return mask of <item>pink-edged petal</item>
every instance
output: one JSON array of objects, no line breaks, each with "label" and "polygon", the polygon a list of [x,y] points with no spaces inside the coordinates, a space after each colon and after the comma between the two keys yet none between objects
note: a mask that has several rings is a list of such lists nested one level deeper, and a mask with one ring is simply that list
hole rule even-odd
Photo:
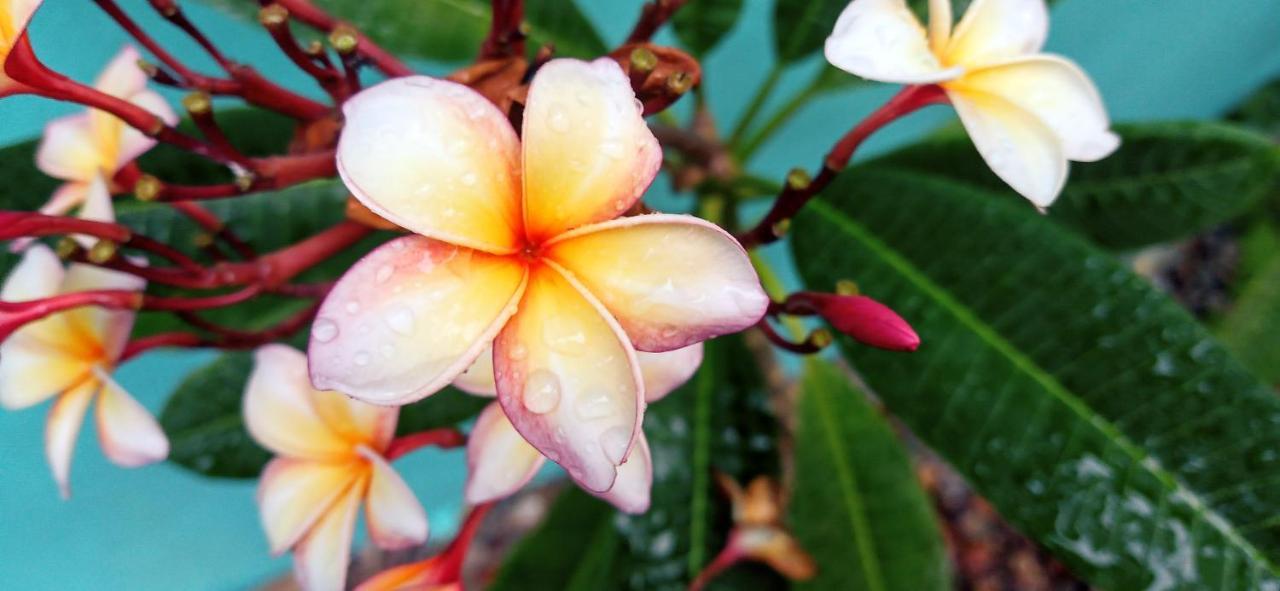
[{"label": "pink-edged petal", "polygon": [[492,345],[485,348],[468,369],[454,379],[453,386],[473,395],[489,397],[496,396],[496,384],[494,376],[493,356]]},{"label": "pink-edged petal", "polygon": [[548,246],[546,255],[566,268],[605,304],[628,334],[637,349],[647,351],[669,351],[720,335],[737,332],[755,324],[764,314],[769,301],[746,254],[738,242],[718,226],[692,216],[657,214],[623,218],[586,227],[559,237]]},{"label": "pink-edged petal", "polygon": [[338,149],[338,171],[356,198],[380,216],[416,233],[463,246],[495,253],[510,253],[518,249],[521,231],[520,206],[519,140],[504,114],[475,91],[457,83],[414,75],[387,81],[361,92],[343,105],[346,121]]},{"label": "pink-edged petal", "polygon": [[0,290],[0,299],[10,302],[21,302],[49,297],[58,294],[64,277],[64,269],[56,254],[44,244],[36,243],[25,250],[21,259],[5,278],[3,286]]},{"label": "pink-edged petal", "polygon": [[1016,191],[1041,209],[1047,208],[1057,197],[1065,183],[1068,170],[1068,163],[1059,140],[1053,131],[1032,114],[995,95],[967,90],[948,90],[948,95],[970,137],[990,168]]},{"label": "pink-edged petal", "polygon": [[118,98],[127,98],[145,89],[148,81],[148,76],[138,65],[141,55],[134,47],[126,45],[104,67],[93,84],[97,90]]},{"label": "pink-edged petal", "polygon": [[53,177],[70,181],[89,182],[102,168],[104,163],[98,150],[90,116],[87,112],[56,119],[47,124],[35,157],[37,167],[43,172]]},{"label": "pink-edged petal", "polygon": [[387,550],[397,550],[413,547],[424,543],[428,536],[428,525],[427,516],[422,506],[410,488],[382,456],[368,448],[362,447],[361,454],[370,464],[372,468],[366,502],[367,525],[371,539],[381,548]]},{"label": "pink-edged petal", "polygon": [[102,385],[94,378],[84,380],[79,384],[61,395],[51,408],[47,420],[45,434],[46,457],[52,473],[61,495],[65,499],[70,497],[69,474],[76,442],[89,404]]},{"label": "pink-edged petal", "polygon": [[637,355],[645,386],[646,402],[651,403],[659,400],[689,380],[696,372],[703,359],[703,343],[698,343],[683,348],[661,353],[638,352]]},{"label": "pink-edged petal", "polygon": [[1100,94],[1088,76],[1073,62],[1057,56],[1038,55],[1012,60],[974,71],[963,79],[949,85],[962,89],[971,89],[997,96],[1032,114],[1052,130],[1061,142],[1065,156],[1070,160],[1090,162],[1106,157],[1120,145],[1119,137],[1110,130],[1110,120]]},{"label": "pink-edged petal", "polygon": [[72,181],[60,185],[45,204],[40,207],[40,212],[47,215],[64,215],[85,201],[88,193],[89,185],[83,182]]},{"label": "pink-edged petal", "polygon": [[295,577],[300,586],[307,591],[341,591],[346,588],[346,579],[356,520],[365,483],[363,478],[351,486],[341,497],[334,502],[321,518],[302,539],[294,549],[294,569]]},{"label": "pink-edged petal", "polygon": [[354,591],[451,591],[455,588],[461,591],[460,584],[436,584],[441,575],[440,571],[444,563],[439,555],[423,560],[398,566],[381,572],[368,579],[356,587]]},{"label": "pink-edged petal", "polygon": [[[127,343],[136,318],[136,312],[129,310],[114,310],[93,306],[72,309],[62,314],[69,326],[82,338],[91,339],[94,346],[100,349],[101,358],[113,364],[119,357]],[[96,290],[142,291],[145,287],[145,281],[133,275],[84,264],[71,264],[66,273],[61,290],[65,293]]]},{"label": "pink-edged petal", "polygon": [[256,494],[261,519],[272,553],[278,555],[295,545],[321,517],[325,515],[339,498],[349,492],[361,475],[361,468],[356,461],[331,463],[277,457],[268,464],[261,475]]},{"label": "pink-edged petal", "polygon": [[[119,170],[125,165],[133,161],[156,145],[156,140],[130,126],[121,125],[119,131],[118,148],[115,155],[114,170]],[[130,102],[152,113],[169,125],[177,124],[178,117],[166,100],[160,94],[147,90],[143,90],[125,98]]]},{"label": "pink-edged petal", "polygon": [[137,467],[165,459],[169,452],[169,443],[165,434],[151,413],[108,376],[102,375],[103,384],[96,408],[96,424],[101,446],[108,459],[121,467]]},{"label": "pink-edged petal", "polygon": [[948,64],[978,67],[991,63],[1038,52],[1043,46],[1048,35],[1049,20],[1046,0],[974,0],[954,30],[944,56]]},{"label": "pink-edged petal", "polygon": [[514,493],[531,480],[545,462],[544,456],[521,436],[507,418],[501,406],[496,402],[488,405],[480,415],[468,438],[467,451],[468,474],[465,489],[465,502],[475,505],[502,499]]},{"label": "pink-edged petal", "polygon": [[610,503],[623,512],[636,514],[645,512],[649,509],[653,475],[651,455],[647,440],[642,433],[638,438],[633,452],[628,460],[618,468],[617,478],[612,488],[608,491],[601,493],[588,490],[592,494]]},{"label": "pink-edged petal", "polygon": [[312,329],[309,356],[312,382],[318,387],[340,391],[370,403],[389,405],[410,403],[438,391],[469,367],[513,314],[525,282],[525,263],[513,257],[497,256],[419,236],[394,239],[360,260],[340,279],[323,304]]},{"label": "pink-edged petal", "polygon": [[866,79],[885,82],[912,84],[932,83],[951,79],[961,74],[959,68],[948,68],[932,53],[926,31],[903,0],[854,0],[842,12],[832,33],[825,42],[824,53],[828,61],[837,68]]},{"label": "pink-edged petal", "polygon": [[280,455],[317,460],[339,461],[353,457],[355,448],[351,441],[344,438],[327,423],[313,404],[317,393],[311,386],[307,373],[307,361],[303,353],[284,345],[274,344],[261,347],[255,352],[255,364],[247,385],[243,401],[243,413],[249,434],[262,446]]},{"label": "pink-edged petal", "polygon": [[663,159],[661,148],[642,117],[628,78],[614,60],[606,57],[590,62],[568,59],[553,60],[539,69],[530,86],[523,119],[524,209],[526,232],[531,242],[540,242],[572,228],[617,217],[633,205],[654,179]]},{"label": "pink-edged petal", "polygon": [[546,261],[534,269],[519,310],[494,342],[498,399],[508,419],[526,440],[589,489],[602,492],[612,487],[618,465],[625,461],[637,435],[643,411],[643,386],[634,350],[618,324],[587,290],[553,267],[554,263]]},{"label": "pink-edged petal", "polygon": [[357,446],[366,445],[377,451],[384,450],[394,437],[400,408],[369,404],[334,391],[317,391],[312,398],[312,403],[318,414],[329,426],[332,431],[351,443],[353,450]]}]

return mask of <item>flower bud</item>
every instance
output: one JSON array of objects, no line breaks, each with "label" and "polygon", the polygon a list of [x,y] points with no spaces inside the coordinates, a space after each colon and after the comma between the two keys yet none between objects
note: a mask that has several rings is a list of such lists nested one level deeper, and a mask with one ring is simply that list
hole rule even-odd
[{"label": "flower bud", "polygon": [[804,304],[829,322],[833,328],[865,344],[882,349],[898,351],[915,351],[920,343],[920,338],[911,326],[892,309],[866,296],[807,293],[795,295],[803,296]]}]

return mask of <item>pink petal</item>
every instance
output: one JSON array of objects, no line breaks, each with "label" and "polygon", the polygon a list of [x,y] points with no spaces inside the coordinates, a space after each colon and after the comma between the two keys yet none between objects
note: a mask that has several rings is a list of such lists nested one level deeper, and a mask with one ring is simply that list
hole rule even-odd
[{"label": "pink petal", "polygon": [[420,76],[397,78],[365,90],[345,103],[346,122],[337,152],[339,173],[356,198],[375,213],[405,228],[439,240],[494,253],[510,253],[518,250],[521,231],[518,138],[504,114],[475,91],[457,83]]},{"label": "pink petal", "polygon": [[358,482],[336,501],[294,549],[294,574],[299,584],[308,591],[342,591],[346,586],[346,578],[357,513],[365,482]]},{"label": "pink petal", "polygon": [[170,451],[167,437],[151,413],[108,376],[103,375],[103,385],[96,409],[96,423],[101,445],[106,456],[113,462],[123,467],[137,467],[165,459]]},{"label": "pink petal", "polygon": [[243,413],[248,431],[259,444],[276,453],[286,456],[316,460],[343,460],[353,458],[355,446],[352,441],[346,439],[326,422],[314,405],[314,397],[319,393],[313,390],[307,375],[306,358],[299,352],[285,345],[274,344],[261,347],[255,353],[255,365],[248,382],[243,402]]},{"label": "pink petal", "polygon": [[47,215],[64,215],[86,200],[89,185],[83,182],[73,182],[66,182],[57,189],[39,211]]},{"label": "pink petal", "polygon": [[360,479],[361,468],[356,460],[330,463],[277,457],[268,464],[261,475],[256,495],[262,523],[273,554],[280,554],[296,544],[334,505],[337,500],[350,492]]},{"label": "pink petal", "polygon": [[377,453],[361,447],[361,455],[372,465],[372,473],[366,500],[367,524],[370,535],[375,544],[386,550],[395,550],[413,547],[424,543],[428,536],[428,526],[427,515],[413,492],[393,468]]},{"label": "pink petal", "polygon": [[703,359],[703,347],[702,342],[683,348],[661,353],[638,352],[637,355],[645,386],[646,402],[651,403],[659,400],[686,382],[695,374]]},{"label": "pink petal", "polygon": [[554,263],[545,261],[534,269],[519,310],[499,335],[494,345],[498,398],[508,419],[529,443],[562,466],[589,490],[606,491],[613,485],[617,466],[626,460],[637,434],[643,410],[643,386],[635,354],[624,333],[604,308],[583,288],[554,268]]},{"label": "pink petal", "polygon": [[512,494],[531,480],[545,462],[544,456],[521,436],[507,418],[501,406],[496,402],[488,405],[481,414],[468,438],[467,453],[468,473],[465,491],[466,502],[475,505],[502,499]]},{"label": "pink petal", "polygon": [[390,405],[410,403],[440,390],[470,366],[514,312],[525,282],[526,266],[516,258],[496,256],[418,236],[408,236],[387,243],[356,263],[339,281],[323,303],[312,329],[309,356],[312,380],[316,387],[340,391],[370,403]]},{"label": "pink petal", "polygon": [[479,396],[491,397],[496,396],[496,385],[494,377],[492,344],[485,348],[468,369],[454,379],[453,385],[458,388],[468,393]]},{"label": "pink petal", "polygon": [[45,435],[46,457],[63,499],[70,498],[69,474],[76,442],[88,405],[101,386],[96,379],[89,378],[85,380],[59,397],[51,408],[47,419]]},{"label": "pink petal", "polygon": [[571,228],[615,218],[632,206],[652,182],[662,162],[662,150],[641,115],[629,80],[612,58],[604,57],[591,62],[557,58],[540,67],[530,86],[523,119],[525,231],[532,242],[539,243]]},{"label": "pink petal", "polygon": [[557,237],[548,247],[546,256],[560,263],[597,296],[617,319],[638,350],[669,351],[724,334],[735,333],[755,324],[764,314],[769,301],[743,248],[728,234],[716,225],[691,216],[656,214],[624,218],[586,227]]},{"label": "pink petal", "polygon": [[617,478],[612,488],[604,493],[587,490],[592,494],[610,503],[623,512],[635,514],[643,513],[649,509],[653,475],[651,453],[643,432],[636,441],[635,449],[628,460],[618,468]]}]

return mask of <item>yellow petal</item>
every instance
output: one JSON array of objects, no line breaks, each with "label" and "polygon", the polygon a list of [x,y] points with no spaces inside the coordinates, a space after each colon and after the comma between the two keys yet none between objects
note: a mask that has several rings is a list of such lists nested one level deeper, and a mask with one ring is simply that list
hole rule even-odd
[{"label": "yellow petal", "polygon": [[349,493],[360,476],[362,469],[356,461],[334,463],[277,458],[269,463],[262,473],[256,495],[262,522],[272,553],[279,554],[289,549],[332,508],[336,500]]},{"label": "yellow petal", "polygon": [[90,375],[92,363],[67,354],[63,351],[32,336],[31,331],[50,321],[43,321],[25,327],[12,335],[0,345],[0,405],[7,409],[14,410],[30,407],[65,391],[75,385],[84,382]]},{"label": "yellow petal", "polygon": [[1053,131],[1032,114],[995,95],[967,90],[948,90],[948,94],[965,128],[989,167],[1003,180],[1038,207],[1046,208],[1058,197],[1067,177],[1068,163],[1058,138]]},{"label": "yellow petal", "polygon": [[317,387],[333,389],[374,404],[405,404],[425,397],[445,386],[470,366],[514,312],[526,275],[524,263],[513,257],[497,256],[417,236],[395,239],[360,260],[339,281],[322,305],[312,330],[309,354],[312,380]]},{"label": "yellow petal", "polygon": [[[136,318],[136,311],[110,309],[93,306],[87,306],[70,310],[61,314],[74,332],[85,342],[84,346],[96,349],[98,357],[109,364],[114,364],[126,345]],[[62,293],[97,290],[142,291],[145,287],[145,281],[132,275],[79,263],[70,265],[63,281]]]},{"label": "yellow petal", "polygon": [[344,105],[346,121],[338,150],[338,170],[355,197],[378,215],[408,230],[447,242],[495,253],[509,253],[517,250],[521,233],[518,148],[519,141],[505,116],[482,96],[461,84],[419,76],[392,79],[359,93]]},{"label": "yellow petal", "polygon": [[47,419],[45,435],[46,457],[63,499],[70,497],[69,474],[76,442],[88,405],[101,386],[96,379],[85,379],[59,397],[51,408]]},{"label": "yellow petal", "polygon": [[638,352],[637,355],[645,386],[646,402],[651,403],[662,398],[689,380],[697,370],[703,360],[703,344],[699,343],[683,348],[661,353]]},{"label": "yellow petal", "polygon": [[622,512],[636,514],[643,513],[649,509],[653,476],[651,454],[645,435],[641,433],[636,442],[634,450],[628,460],[619,467],[616,481],[610,490],[602,493],[591,492],[596,496],[612,504]]},{"label": "yellow petal", "polygon": [[285,345],[274,344],[261,347],[255,352],[255,364],[247,385],[243,403],[243,413],[248,431],[257,442],[277,454],[298,458],[335,461],[352,458],[356,447],[332,428],[317,411],[314,402],[317,392],[312,388],[307,375],[307,360],[301,353]]},{"label": "yellow petal", "polygon": [[936,82],[953,78],[960,74],[959,69],[947,69],[931,51],[925,30],[903,0],[854,0],[842,12],[831,35],[826,40],[824,51],[827,60],[835,67],[866,79],[885,82],[915,84]]},{"label": "yellow petal", "polygon": [[[175,123],[177,118],[170,107],[159,95],[146,90],[147,76],[137,65],[141,56],[132,46],[125,46],[106,66],[95,83],[96,89],[104,93],[133,103],[153,113],[169,124]],[[90,116],[95,150],[99,167],[108,174],[114,174],[120,166],[132,160],[156,144],[154,140],[131,128],[114,116],[102,110],[90,110]]]},{"label": "yellow petal", "polygon": [[336,501],[294,549],[294,570],[297,581],[306,591],[341,591],[346,588],[346,577],[358,508],[365,484],[363,478],[347,490],[345,494]]},{"label": "yellow petal", "polygon": [[647,351],[669,351],[720,335],[739,331],[756,323],[764,314],[769,302],[741,245],[716,225],[691,216],[658,214],[624,218],[590,226],[558,237],[547,247],[546,256],[558,262],[600,299],[622,326],[637,349]]},{"label": "yellow petal", "polygon": [[43,0],[5,0],[0,3],[0,58],[6,57],[9,50],[16,41],[17,37],[25,30],[31,17]]},{"label": "yellow petal", "polygon": [[468,369],[458,376],[453,382],[454,386],[468,393],[480,396],[496,397],[496,385],[494,376],[492,345],[484,349]]},{"label": "yellow petal", "polygon": [[[133,161],[156,145],[156,140],[136,129],[130,126],[121,125],[119,132],[118,142],[114,161],[107,164],[113,164],[112,171],[118,171],[126,164]],[[165,99],[157,93],[147,90],[142,90],[130,96],[122,97],[134,104],[152,113],[170,125],[176,124],[178,117]]]},{"label": "yellow petal", "polygon": [[993,66],[977,70],[962,79],[948,84],[949,88],[980,91],[997,96],[1035,116],[1052,130],[1062,144],[1065,157],[1077,161],[1096,161],[1112,153],[1119,146],[1119,138],[1110,131],[1110,121],[1100,95],[1090,79],[1075,63],[1057,56],[1037,55],[1012,60]]},{"label": "yellow petal", "polygon": [[351,443],[353,449],[359,445],[365,445],[377,451],[384,450],[394,436],[398,418],[399,408],[375,405],[363,402],[337,392],[329,391],[316,391],[312,397],[312,403],[318,414],[329,426],[332,431]]},{"label": "yellow petal", "polygon": [[137,467],[165,459],[169,451],[169,443],[165,434],[151,413],[108,376],[102,376],[103,385],[96,409],[96,424],[101,445],[105,455],[113,462],[124,467]]},{"label": "yellow petal", "polygon": [[516,431],[497,402],[488,405],[480,415],[468,438],[467,451],[468,472],[465,493],[466,502],[475,505],[505,498],[518,490],[531,480],[544,463],[545,457]]},{"label": "yellow petal", "polygon": [[929,0],[929,34],[930,48],[934,55],[940,55],[945,49],[949,41],[953,24],[951,0]]},{"label": "yellow petal", "polygon": [[413,547],[424,543],[428,536],[428,523],[426,513],[411,489],[381,455],[366,448],[361,448],[363,456],[372,466],[366,501],[367,524],[371,539],[384,550],[397,550]]},{"label": "yellow petal", "polygon": [[626,75],[611,57],[589,62],[567,59],[553,60],[539,69],[530,86],[523,120],[525,229],[530,240],[537,243],[572,228],[617,217],[631,206],[652,182],[662,162],[661,148],[645,123]]},{"label": "yellow petal", "polygon": [[43,172],[56,178],[71,181],[88,182],[99,172],[101,163],[90,115],[85,112],[56,119],[47,124],[36,154],[36,166]]},{"label": "yellow petal", "polygon": [[590,490],[606,491],[613,485],[617,466],[626,460],[638,432],[643,406],[643,387],[634,350],[618,324],[592,296],[545,261],[532,270],[529,287],[518,311],[496,339],[494,361],[499,401],[507,417],[524,438]]},{"label": "yellow petal", "polygon": [[1043,46],[1048,34],[1048,11],[1044,0],[974,0],[956,27],[943,57],[947,64],[974,67],[1038,52]]}]

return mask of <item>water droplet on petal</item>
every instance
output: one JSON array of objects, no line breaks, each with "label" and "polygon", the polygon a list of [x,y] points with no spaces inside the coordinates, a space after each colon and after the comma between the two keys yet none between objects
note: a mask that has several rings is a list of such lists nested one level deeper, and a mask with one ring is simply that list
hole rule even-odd
[{"label": "water droplet on petal", "polygon": [[375,277],[376,283],[385,283],[390,280],[395,270],[389,265],[384,265],[377,270]]},{"label": "water droplet on petal", "polygon": [[567,133],[571,127],[569,119],[563,108],[557,105],[552,107],[548,119],[548,124],[551,129],[558,133]]},{"label": "water droplet on petal", "polygon": [[360,304],[356,301],[352,300],[347,302],[344,306],[345,311],[349,314],[357,314],[360,310]]},{"label": "water droplet on petal", "polygon": [[611,428],[602,434],[600,438],[600,445],[605,455],[613,464],[618,465],[622,463],[625,458],[631,438],[631,430],[620,426]]},{"label": "water droplet on petal", "polygon": [[516,343],[508,352],[508,357],[514,361],[518,361],[526,359],[528,355],[528,349],[523,343]]},{"label": "water droplet on petal", "polygon": [[386,321],[388,326],[396,333],[407,337],[413,333],[415,325],[414,312],[407,307],[399,306],[386,316]]},{"label": "water droplet on petal", "polygon": [[620,212],[627,209],[627,201],[620,199],[619,200],[615,200],[614,205],[615,210]]},{"label": "water droplet on petal", "polygon": [[353,359],[354,365],[362,367],[368,365],[371,361],[369,352],[364,351],[359,351],[354,355]]},{"label": "water droplet on petal", "polygon": [[643,115],[645,108],[644,104],[639,98],[633,99],[634,103],[637,113]]},{"label": "water droplet on petal", "polygon": [[574,409],[578,417],[584,420],[592,420],[604,418],[614,414],[614,406],[612,401],[606,394],[595,394],[580,398],[575,405]]},{"label": "water droplet on petal", "polygon": [[337,325],[333,320],[322,318],[316,321],[312,328],[312,334],[316,340],[322,343],[327,343],[332,341],[337,337],[339,330]]},{"label": "water droplet on petal", "polygon": [[558,353],[573,356],[581,356],[587,351],[587,337],[585,332],[576,320],[568,316],[558,316],[549,319],[543,328],[543,339],[546,344]]},{"label": "water droplet on petal", "polygon": [[559,378],[549,370],[539,369],[530,373],[523,390],[523,405],[531,412],[538,414],[544,414],[552,411],[558,406],[561,395],[561,389]]}]

